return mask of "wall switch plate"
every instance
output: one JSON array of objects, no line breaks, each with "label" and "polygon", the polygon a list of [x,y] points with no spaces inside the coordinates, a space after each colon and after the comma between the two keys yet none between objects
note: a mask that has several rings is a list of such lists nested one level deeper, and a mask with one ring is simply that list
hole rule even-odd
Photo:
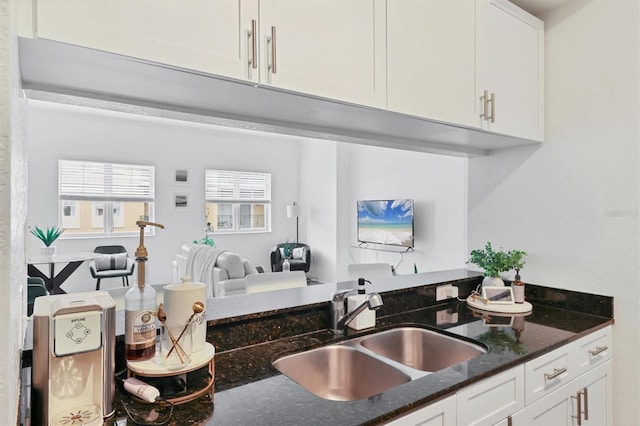
[{"label": "wall switch plate", "polygon": [[454,298],[458,296],[458,288],[454,286],[449,284],[449,285],[438,286],[436,289],[436,301],[439,301],[451,298]]}]

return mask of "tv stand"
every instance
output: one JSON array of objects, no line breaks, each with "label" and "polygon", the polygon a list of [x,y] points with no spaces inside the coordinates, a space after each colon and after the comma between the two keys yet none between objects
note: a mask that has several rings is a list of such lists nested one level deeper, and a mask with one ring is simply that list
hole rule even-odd
[{"label": "tv stand", "polygon": [[[379,247],[381,246],[374,245],[367,243],[362,242],[355,246],[351,247],[358,248],[372,250],[388,252],[395,253],[402,253],[413,252],[414,248],[410,247],[394,246],[385,246]],[[398,247],[396,249],[391,247]]]},{"label": "tv stand", "polygon": [[[396,263],[391,265],[394,271],[397,270],[400,265],[404,260],[404,255],[408,253],[413,253],[416,251],[412,248],[396,246],[382,246],[374,245],[366,243],[360,243],[357,245],[353,245],[349,247],[349,254],[351,259],[353,263],[362,263],[355,260],[352,250],[353,249],[367,250],[377,252],[391,253],[399,255],[399,259]],[[376,254],[376,258],[378,257]]]}]

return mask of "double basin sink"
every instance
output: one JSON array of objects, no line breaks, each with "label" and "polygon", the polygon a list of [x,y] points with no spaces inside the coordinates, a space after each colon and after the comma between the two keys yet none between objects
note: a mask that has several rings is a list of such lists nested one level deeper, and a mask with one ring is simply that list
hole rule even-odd
[{"label": "double basin sink", "polygon": [[384,391],[470,359],[488,352],[488,348],[481,343],[468,341],[455,336],[428,329],[413,327],[400,327],[338,343],[279,358],[272,363],[275,368],[309,391],[322,398],[339,401],[350,401],[372,397]]}]

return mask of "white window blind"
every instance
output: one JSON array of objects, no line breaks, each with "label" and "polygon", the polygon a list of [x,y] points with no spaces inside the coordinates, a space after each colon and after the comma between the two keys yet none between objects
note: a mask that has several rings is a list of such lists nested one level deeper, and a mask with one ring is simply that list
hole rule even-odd
[{"label": "white window blind", "polygon": [[133,201],[152,202],[154,198],[155,167],[151,166],[64,160],[59,160],[58,170],[59,196],[60,200],[126,201]]},{"label": "white window blind", "polygon": [[210,170],[206,170],[205,179],[205,196],[207,202],[244,203],[248,202],[255,203],[270,203],[271,197],[271,173],[264,173]]}]

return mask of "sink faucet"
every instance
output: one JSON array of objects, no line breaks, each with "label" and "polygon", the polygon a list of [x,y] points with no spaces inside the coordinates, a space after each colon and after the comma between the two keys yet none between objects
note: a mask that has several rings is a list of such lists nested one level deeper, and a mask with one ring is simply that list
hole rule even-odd
[{"label": "sink faucet", "polygon": [[357,290],[353,289],[349,289],[332,293],[331,305],[332,315],[332,330],[334,334],[339,335],[344,333],[344,328],[358,315],[367,308],[373,310],[379,309],[383,304],[382,297],[377,293],[370,293],[366,295],[364,301],[351,311],[345,314],[345,309],[346,299],[350,296],[357,294]]}]

